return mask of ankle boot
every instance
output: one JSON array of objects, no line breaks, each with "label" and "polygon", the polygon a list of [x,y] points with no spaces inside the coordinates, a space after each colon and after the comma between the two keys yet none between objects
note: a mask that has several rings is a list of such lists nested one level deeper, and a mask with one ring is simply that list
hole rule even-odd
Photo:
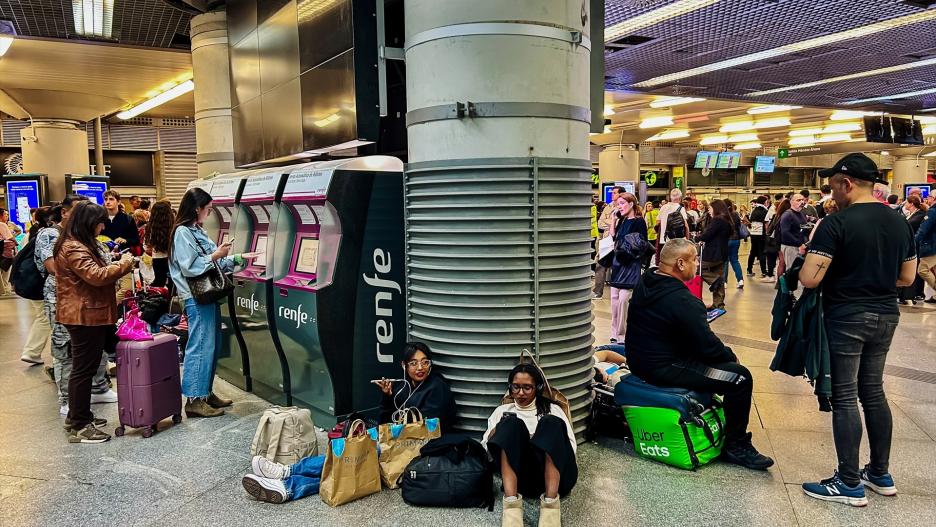
[{"label": "ankle boot", "polygon": [[503,500],[502,527],[523,527],[523,504],[522,497],[518,494],[515,499],[508,500],[508,496],[504,496]]},{"label": "ankle boot", "polygon": [[560,501],[558,497],[553,500],[547,501],[544,494],[540,499],[540,506],[539,527],[561,527],[561,522]]},{"label": "ankle boot", "polygon": [[212,407],[217,409],[227,407],[233,405],[233,401],[229,399],[224,399],[211,392],[206,402]]},{"label": "ankle boot", "polygon": [[190,418],[195,417],[217,417],[223,415],[225,411],[211,407],[205,399],[197,398],[188,401],[185,405],[185,410],[186,416]]}]

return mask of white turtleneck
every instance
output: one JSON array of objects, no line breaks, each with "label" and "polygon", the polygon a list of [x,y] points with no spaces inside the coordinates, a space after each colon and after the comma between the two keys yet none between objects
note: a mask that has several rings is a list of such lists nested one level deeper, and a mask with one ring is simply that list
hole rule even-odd
[{"label": "white turtleneck", "polygon": [[[513,402],[497,407],[488,419],[488,427],[483,438],[482,443],[486,449],[487,442],[490,438],[495,428],[506,412],[511,412],[516,413],[518,418],[522,420],[526,426],[531,436],[535,433],[539,421],[534,400],[530,405],[522,407]],[[568,437],[574,453],[577,447],[573,430],[563,410],[557,404],[551,404],[550,414],[560,418],[566,425]]]}]

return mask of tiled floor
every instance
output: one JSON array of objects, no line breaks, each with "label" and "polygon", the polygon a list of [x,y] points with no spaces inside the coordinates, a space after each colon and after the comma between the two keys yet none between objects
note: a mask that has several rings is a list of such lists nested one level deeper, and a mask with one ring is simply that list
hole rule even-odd
[{"label": "tiled floor", "polygon": [[[248,449],[258,418],[268,404],[219,381],[217,391],[238,401],[233,410],[219,419],[187,420],[144,441],[137,432],[102,445],[71,445],[65,441],[52,384],[38,367],[29,368],[17,359],[30,321],[25,301],[0,299],[0,526],[105,525],[341,525],[388,526],[418,525],[477,526],[498,524],[500,511],[421,509],[405,506],[397,491],[388,491],[333,510],[314,497],[278,506],[254,502],[245,495],[239,479],[249,465]],[[895,499],[871,495],[869,508],[859,509],[804,498],[799,486],[805,480],[828,476],[835,465],[829,415],[820,413],[805,381],[770,372],[769,314],[773,292],[769,285],[751,283],[742,291],[730,289],[727,302],[729,313],[712,324],[715,331],[736,343],[733,347],[755,377],[755,402],[751,422],[756,446],[778,461],[767,473],[756,473],[717,462],[692,473],[638,459],[629,444],[606,439],[579,447],[579,483],[562,505],[565,526],[763,525],[773,527],[791,525],[932,525],[936,507],[936,385],[888,374],[886,383],[895,419],[892,469],[901,492]],[[936,309],[905,312],[889,358],[890,365],[936,373]],[[597,341],[606,341],[610,314],[607,299],[595,302]],[[96,405],[99,415],[115,421],[114,405]],[[526,524],[536,525],[536,508],[527,502]]]}]

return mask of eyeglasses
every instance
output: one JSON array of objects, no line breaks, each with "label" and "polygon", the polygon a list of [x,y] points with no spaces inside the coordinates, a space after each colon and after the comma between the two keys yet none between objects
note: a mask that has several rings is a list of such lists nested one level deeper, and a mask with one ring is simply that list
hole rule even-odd
[{"label": "eyeglasses", "polygon": [[420,366],[426,368],[431,366],[431,360],[412,360],[407,362],[407,366],[410,367],[415,368]]},{"label": "eyeglasses", "polygon": [[534,392],[535,386],[527,384],[519,384],[510,383],[508,386],[511,392],[518,393],[522,392],[525,393],[530,393]]}]

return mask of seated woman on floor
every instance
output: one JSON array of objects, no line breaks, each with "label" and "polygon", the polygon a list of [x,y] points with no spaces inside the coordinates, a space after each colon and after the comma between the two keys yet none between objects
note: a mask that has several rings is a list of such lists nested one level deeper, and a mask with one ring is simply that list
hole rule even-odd
[{"label": "seated woman on floor", "polygon": [[490,417],[483,441],[502,477],[504,493],[502,527],[523,527],[523,509],[522,494],[540,497],[540,527],[556,527],[560,525],[560,509],[559,498],[568,494],[576,483],[578,474],[575,456],[576,443],[572,427],[561,407],[544,395],[545,381],[537,368],[529,364],[519,364],[508,375],[508,387],[514,401],[497,407]]}]

